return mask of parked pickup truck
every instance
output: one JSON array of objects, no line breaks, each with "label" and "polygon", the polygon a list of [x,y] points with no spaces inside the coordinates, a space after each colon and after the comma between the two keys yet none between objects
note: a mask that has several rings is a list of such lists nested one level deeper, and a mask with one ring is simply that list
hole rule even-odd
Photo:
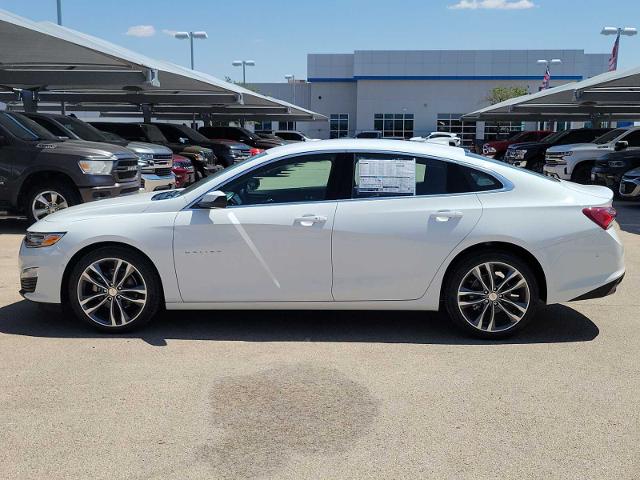
[{"label": "parked pickup truck", "polygon": [[621,150],[628,147],[640,147],[640,126],[631,128],[619,128],[612,130],[596,139],[591,143],[582,143],[552,147],[547,150],[545,159],[544,174],[549,176],[581,183],[587,183],[591,181],[591,171],[597,159],[609,152]]},{"label": "parked pickup truck", "polygon": [[63,141],[30,119],[19,113],[0,112],[0,209],[8,213],[24,214],[32,223],[58,210],[80,203],[138,192],[140,187],[140,170],[137,156],[130,150],[116,145],[75,140]]},{"label": "parked pickup truck", "polygon": [[142,142],[131,142],[114,134],[106,134],[80,119],[60,114],[23,113],[28,117],[61,139],[83,140],[116,144],[132,150],[138,157],[141,170],[141,187],[146,191],[158,191],[176,188],[176,179],[172,171],[172,151],[165,146]]},{"label": "parked pickup truck", "polygon": [[611,130],[608,128],[582,128],[559,131],[554,133],[537,142],[526,142],[516,143],[509,146],[504,157],[504,161],[513,165],[540,173],[542,173],[545,162],[545,156],[547,149],[556,146],[590,142]]},{"label": "parked pickup truck", "polygon": [[635,147],[627,148],[623,142],[616,151],[608,152],[596,160],[595,164],[591,172],[591,179],[593,183],[607,186],[617,194],[620,192],[620,184],[624,175],[628,172],[640,166],[640,147]]},{"label": "parked pickup truck", "polygon": [[539,130],[537,131],[521,131],[516,133],[505,139],[491,141],[484,144],[482,148],[482,155],[498,160],[502,160],[509,146],[516,143],[539,141],[553,132],[545,130]]}]

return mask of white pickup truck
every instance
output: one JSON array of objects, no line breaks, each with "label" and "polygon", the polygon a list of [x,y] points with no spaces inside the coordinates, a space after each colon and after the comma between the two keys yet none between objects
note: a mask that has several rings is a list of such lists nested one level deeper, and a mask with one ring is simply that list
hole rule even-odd
[{"label": "white pickup truck", "polygon": [[544,174],[550,176],[579,183],[588,183],[591,178],[591,171],[597,158],[608,152],[629,147],[640,147],[640,127],[633,127],[629,128],[616,128],[597,138],[591,143],[587,143],[553,146],[546,151],[545,162],[543,170]]}]

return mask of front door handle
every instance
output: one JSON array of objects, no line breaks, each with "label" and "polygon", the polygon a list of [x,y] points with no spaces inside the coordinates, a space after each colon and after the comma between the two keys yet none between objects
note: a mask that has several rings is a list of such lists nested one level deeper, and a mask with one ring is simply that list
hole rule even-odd
[{"label": "front door handle", "polygon": [[463,212],[456,210],[440,210],[431,214],[431,218],[434,218],[438,222],[446,222],[452,219],[459,218],[463,217]]},{"label": "front door handle", "polygon": [[305,215],[298,217],[294,219],[294,224],[302,226],[308,227],[312,226],[317,223],[324,223],[327,221],[327,217],[318,215],[308,214],[310,215]]}]

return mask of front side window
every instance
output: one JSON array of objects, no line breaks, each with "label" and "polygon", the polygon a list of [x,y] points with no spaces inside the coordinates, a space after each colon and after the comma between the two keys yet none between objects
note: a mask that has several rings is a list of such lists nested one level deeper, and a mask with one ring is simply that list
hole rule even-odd
[{"label": "front side window", "polygon": [[502,184],[496,179],[490,175],[475,169],[450,162],[427,158],[407,155],[368,153],[357,153],[355,159],[352,198],[388,197],[438,195],[493,190],[502,188]]},{"label": "front side window", "polygon": [[349,115],[345,113],[346,114],[330,114],[330,138],[340,138],[347,137],[349,133]]},{"label": "front side window", "polygon": [[272,163],[256,169],[219,188],[227,194],[229,206],[238,206],[309,202],[329,200],[337,198],[335,193],[331,187],[335,183],[337,159],[338,154],[330,153],[298,156]]},{"label": "front side window", "polygon": [[52,140],[58,140],[57,137],[41,126],[32,120],[18,113],[10,113],[0,112],[0,125],[6,130],[19,139],[27,141]]}]

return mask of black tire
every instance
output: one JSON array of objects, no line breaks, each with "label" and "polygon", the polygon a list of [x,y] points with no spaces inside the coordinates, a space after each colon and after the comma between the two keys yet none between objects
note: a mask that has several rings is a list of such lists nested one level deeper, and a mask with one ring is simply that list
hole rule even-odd
[{"label": "black tire", "polygon": [[[153,319],[160,310],[164,302],[160,278],[150,261],[140,253],[125,247],[109,246],[94,250],[81,257],[72,268],[66,287],[68,303],[76,317],[82,321],[101,331],[113,333],[120,333],[130,331],[143,326]],[[136,269],[135,276],[140,275],[146,288],[146,302],[137,314],[130,322],[113,325],[102,323],[88,315],[81,306],[79,297],[81,288],[86,288],[87,282],[79,285],[84,271],[91,265],[99,261],[110,262],[106,259],[118,259],[128,263]],[[107,304],[96,312],[96,319],[100,315],[107,316],[107,305],[111,305],[112,301],[110,299]],[[136,306],[132,303],[119,299],[117,305],[125,305],[125,309]],[[109,273],[104,270],[105,278],[109,279]],[[124,316],[119,315],[121,322]],[[98,299],[96,303],[102,300]]]},{"label": "black tire", "polygon": [[[445,278],[443,289],[443,298],[448,315],[454,324],[468,334],[479,338],[490,339],[501,339],[512,335],[520,331],[528,325],[535,316],[536,311],[540,304],[539,288],[536,278],[528,264],[514,254],[497,250],[488,250],[484,252],[469,254],[457,260],[449,269]],[[506,265],[517,270],[526,282],[528,289],[528,305],[522,318],[511,326],[506,327],[511,323],[508,317],[495,302],[484,300],[477,306],[458,306],[458,294],[463,282],[474,268],[490,262]],[[488,309],[487,314],[472,315],[476,318],[484,316],[480,321],[480,328],[471,324],[462,312],[463,308],[470,317],[469,309],[482,308],[487,304],[489,309],[495,309],[495,327],[500,327],[488,332],[491,317],[491,313]],[[473,301],[485,296],[465,297]],[[481,329],[484,325],[487,329]]]},{"label": "black tire", "polygon": [[36,199],[46,192],[55,192],[57,195],[65,200],[68,207],[82,203],[81,198],[75,187],[67,183],[60,181],[53,181],[49,183],[39,183],[29,188],[23,200],[22,208],[30,224],[34,223],[46,215],[37,218],[33,210],[33,206]]},{"label": "black tire", "polygon": [[574,170],[572,174],[571,181],[581,184],[591,184],[591,172],[593,165],[587,162],[584,162],[577,165]]},{"label": "black tire", "polygon": [[534,159],[527,165],[527,169],[537,173],[543,174],[543,168],[545,164],[544,160],[538,159]]}]

